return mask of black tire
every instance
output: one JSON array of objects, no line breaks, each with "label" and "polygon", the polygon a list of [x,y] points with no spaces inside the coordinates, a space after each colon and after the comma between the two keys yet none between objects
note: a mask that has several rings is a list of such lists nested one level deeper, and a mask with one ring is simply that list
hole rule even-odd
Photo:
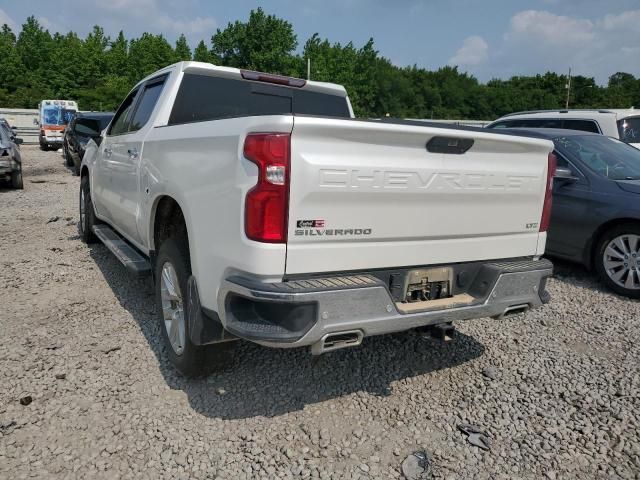
[{"label": "black tire", "polygon": [[[79,201],[80,235],[83,242],[87,244],[97,243],[98,239],[93,232],[93,226],[99,224],[100,222],[95,216],[95,212],[92,204],[89,180],[89,178],[86,174],[81,180],[80,187]],[[85,215],[82,215],[83,202]]]},{"label": "black tire", "polygon": [[[634,252],[629,252],[626,264],[630,269],[635,268],[628,273],[635,275],[635,288],[627,288],[613,280],[608,274],[605,264],[605,251],[612,240],[625,235],[631,235],[640,237],[640,224],[632,223],[616,226],[605,232],[600,238],[597,244],[593,261],[596,271],[603,282],[613,291],[621,295],[632,298],[640,298],[640,251]],[[640,244],[637,244],[636,249],[640,249]]]},{"label": "black tire", "polygon": [[[192,377],[204,374],[221,367],[229,361],[230,350],[228,342],[204,346],[197,346],[191,342],[189,334],[189,313],[190,303],[187,299],[188,285],[187,285],[191,272],[187,243],[185,238],[177,238],[173,237],[166,240],[161,244],[155,264],[155,280],[156,297],[159,313],[159,326],[168,358],[177,370],[185,376]],[[164,317],[161,291],[163,270],[166,264],[170,264],[175,272],[182,300],[184,324],[184,344],[179,354],[171,344]]]},{"label": "black tire", "polygon": [[23,185],[23,180],[21,168],[20,170],[14,171],[12,172],[11,177],[11,182],[12,188],[21,190],[24,188]]},{"label": "black tire", "polygon": [[76,176],[80,176],[80,165],[79,165],[74,162],[73,165],[73,175]]},{"label": "black tire", "polygon": [[74,167],[75,165],[73,159],[69,153],[68,148],[68,146],[64,145],[63,146],[63,155],[65,162],[65,166],[70,167]]}]

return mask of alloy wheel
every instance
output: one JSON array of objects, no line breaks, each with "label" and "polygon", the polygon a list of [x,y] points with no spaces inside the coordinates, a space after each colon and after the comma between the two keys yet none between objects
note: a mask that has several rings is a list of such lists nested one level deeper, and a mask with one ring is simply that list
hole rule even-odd
[{"label": "alloy wheel", "polygon": [[640,235],[632,234],[624,234],[612,239],[605,248],[603,255],[603,263],[605,271],[611,280],[619,286],[626,289],[635,290],[640,289]]},{"label": "alloy wheel", "polygon": [[185,343],[185,324],[183,299],[175,269],[170,262],[165,262],[162,268],[160,291],[161,292],[162,310],[165,328],[171,346],[176,354],[179,355],[183,354]]}]

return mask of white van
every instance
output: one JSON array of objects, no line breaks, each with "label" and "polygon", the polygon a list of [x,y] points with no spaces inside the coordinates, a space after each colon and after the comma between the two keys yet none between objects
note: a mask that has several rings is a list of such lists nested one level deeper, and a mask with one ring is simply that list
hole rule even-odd
[{"label": "white van", "polygon": [[636,110],[632,107],[628,109],[594,109],[544,110],[513,113],[500,118],[487,126],[486,128],[546,128],[578,130],[597,133],[617,138],[640,149],[640,110]]}]

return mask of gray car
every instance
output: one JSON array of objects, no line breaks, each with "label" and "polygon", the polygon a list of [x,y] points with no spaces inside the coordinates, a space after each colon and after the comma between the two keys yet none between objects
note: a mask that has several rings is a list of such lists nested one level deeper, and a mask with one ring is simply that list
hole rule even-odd
[{"label": "gray car", "polygon": [[546,251],[549,255],[581,263],[587,267],[596,271],[604,282],[613,290],[625,296],[640,298],[640,150],[613,138],[581,131],[546,129],[514,129],[520,132],[553,140],[558,163],[554,179],[552,217],[548,234]]},{"label": "gray car", "polygon": [[12,129],[4,125],[0,125],[0,180],[10,181],[12,187],[16,189],[23,189],[22,168],[21,156],[19,146],[24,141],[20,138],[16,137]]}]

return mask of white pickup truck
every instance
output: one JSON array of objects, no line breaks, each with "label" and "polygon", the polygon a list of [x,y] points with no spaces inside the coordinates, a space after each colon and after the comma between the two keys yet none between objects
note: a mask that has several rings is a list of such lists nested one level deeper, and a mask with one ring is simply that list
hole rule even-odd
[{"label": "white pickup truck", "polygon": [[88,150],[81,167],[80,212],[83,241],[101,240],[133,272],[154,277],[163,335],[171,362],[186,375],[199,373],[208,352],[226,351],[221,343],[240,338],[271,347],[310,346],[313,354],[361,344],[363,337],[423,327],[447,333],[453,320],[500,316],[537,307],[549,300],[544,286],[553,268],[543,255],[551,205],[551,185],[555,162],[550,141],[494,131],[402,121],[356,120],[343,86],[184,61],[159,71],[142,80],[125,99],[98,143]]}]

